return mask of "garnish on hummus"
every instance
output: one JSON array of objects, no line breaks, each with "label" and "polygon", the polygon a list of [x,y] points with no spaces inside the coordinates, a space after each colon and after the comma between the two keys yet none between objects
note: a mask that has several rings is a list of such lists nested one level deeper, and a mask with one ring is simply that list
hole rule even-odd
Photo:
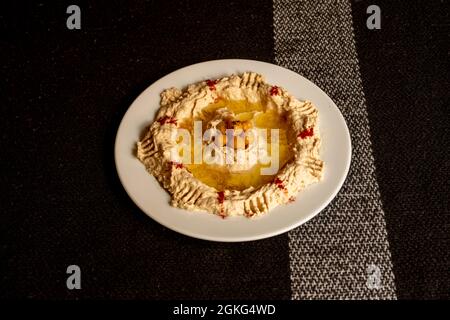
[{"label": "garnish on hummus", "polygon": [[323,172],[323,163],[319,156],[320,140],[317,119],[319,113],[311,102],[298,100],[282,88],[266,83],[261,75],[251,72],[212,80],[206,80],[189,86],[183,91],[172,87],[161,93],[161,105],[155,119],[137,145],[137,157],[171,195],[171,205],[193,211],[206,211],[225,217],[235,215],[251,217],[265,213],[278,205],[293,202],[298,192],[311,184],[321,180]]}]

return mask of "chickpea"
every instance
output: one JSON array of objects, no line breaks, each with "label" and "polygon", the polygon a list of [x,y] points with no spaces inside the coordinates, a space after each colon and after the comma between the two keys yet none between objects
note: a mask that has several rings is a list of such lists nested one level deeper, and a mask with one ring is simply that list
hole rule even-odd
[{"label": "chickpea", "polygon": [[227,133],[226,132],[226,125],[223,121],[219,123],[216,128],[223,134]]},{"label": "chickpea", "polygon": [[252,128],[252,125],[250,121],[244,121],[242,125],[243,126],[243,130],[246,131]]}]

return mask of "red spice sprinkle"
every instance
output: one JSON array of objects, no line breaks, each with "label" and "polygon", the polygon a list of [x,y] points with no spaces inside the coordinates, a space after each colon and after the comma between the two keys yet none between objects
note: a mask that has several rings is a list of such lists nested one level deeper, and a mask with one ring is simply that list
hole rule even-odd
[{"label": "red spice sprinkle", "polygon": [[169,163],[170,165],[175,167],[176,169],[180,169],[184,167],[182,163],[181,163],[170,161]]},{"label": "red spice sprinkle", "polygon": [[222,204],[224,203],[225,198],[224,191],[219,191],[218,193],[217,191],[218,197],[218,199],[217,197],[219,203]]},{"label": "red spice sprinkle", "polygon": [[218,82],[218,80],[208,80],[210,79],[206,80],[206,83],[211,91],[213,91],[217,88],[215,86]]},{"label": "red spice sprinkle", "polygon": [[288,199],[289,204],[290,203],[295,202],[296,198],[292,196]]},{"label": "red spice sprinkle", "polygon": [[279,95],[279,88],[276,86],[272,86],[270,89],[270,94],[271,96],[278,95]]},{"label": "red spice sprinkle", "polygon": [[166,124],[173,124],[177,125],[177,120],[173,117],[165,116],[157,120],[161,125]]},{"label": "red spice sprinkle", "polygon": [[250,218],[256,215],[256,213],[251,211],[248,211],[244,210],[244,215],[249,218]]},{"label": "red spice sprinkle", "polygon": [[224,191],[217,191],[218,197],[217,196],[218,201],[221,206],[219,213],[219,217],[220,215],[222,219],[225,219],[227,217],[224,212],[223,204],[225,199]]},{"label": "red spice sprinkle", "polygon": [[279,189],[285,190],[285,187],[282,181],[282,180],[277,177],[276,179],[275,177],[274,183],[276,184]]},{"label": "red spice sprinkle", "polygon": [[307,137],[313,136],[314,134],[313,127],[309,128],[308,128],[299,133],[297,137],[302,138],[300,139],[305,139]]}]

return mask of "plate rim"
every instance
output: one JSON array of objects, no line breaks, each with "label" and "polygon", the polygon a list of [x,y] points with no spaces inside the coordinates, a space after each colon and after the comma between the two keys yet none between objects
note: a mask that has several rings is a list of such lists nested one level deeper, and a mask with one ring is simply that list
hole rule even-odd
[{"label": "plate rim", "polygon": [[[292,70],[276,64],[263,61],[248,59],[217,59],[203,61],[179,68],[167,74],[155,81],[144,89],[139,95],[137,95],[123,115],[116,133],[114,145],[114,161],[118,177],[121,184],[127,194],[136,206],[147,216],[163,226],[175,232],[194,238],[208,241],[219,242],[244,242],[262,240],[282,234],[294,229],[315,217],[328,206],[340,191],[348,175],[352,160],[353,150],[349,128],[341,111],[330,97],[315,83]],[[264,64],[270,67],[276,67],[302,78],[313,85],[330,101],[332,105],[338,112],[340,119],[344,124],[346,138],[349,149],[347,155],[348,160],[337,184],[333,191],[314,211],[305,217],[299,218],[296,222],[275,230],[256,235],[247,236],[243,235],[230,237],[218,236],[200,235],[166,223],[153,214],[147,208],[143,208],[135,198],[133,194],[127,187],[118,165],[120,132],[125,125],[125,120],[133,105],[144,95],[166,79],[186,69],[193,68],[210,63],[251,63]],[[155,113],[158,109],[159,108],[155,108]],[[156,183],[160,183],[155,179]],[[184,211],[188,210],[178,209]]]}]

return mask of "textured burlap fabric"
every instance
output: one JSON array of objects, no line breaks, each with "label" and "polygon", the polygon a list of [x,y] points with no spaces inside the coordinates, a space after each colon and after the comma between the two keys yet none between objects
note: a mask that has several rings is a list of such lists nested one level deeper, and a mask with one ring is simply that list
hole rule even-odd
[{"label": "textured burlap fabric", "polygon": [[[371,145],[368,118],[355,47],[350,3],[346,1],[292,1],[274,0],[274,24],[275,60],[278,64],[293,70],[313,81],[331,97],[340,109],[346,120],[351,134],[353,151],[350,171],[344,186],[332,203],[319,215],[308,223],[294,230],[289,233],[290,263],[293,299],[313,298],[395,298],[395,288],[385,222],[377,183],[375,177],[375,168]],[[375,286],[368,283],[378,267],[379,283]]]}]

